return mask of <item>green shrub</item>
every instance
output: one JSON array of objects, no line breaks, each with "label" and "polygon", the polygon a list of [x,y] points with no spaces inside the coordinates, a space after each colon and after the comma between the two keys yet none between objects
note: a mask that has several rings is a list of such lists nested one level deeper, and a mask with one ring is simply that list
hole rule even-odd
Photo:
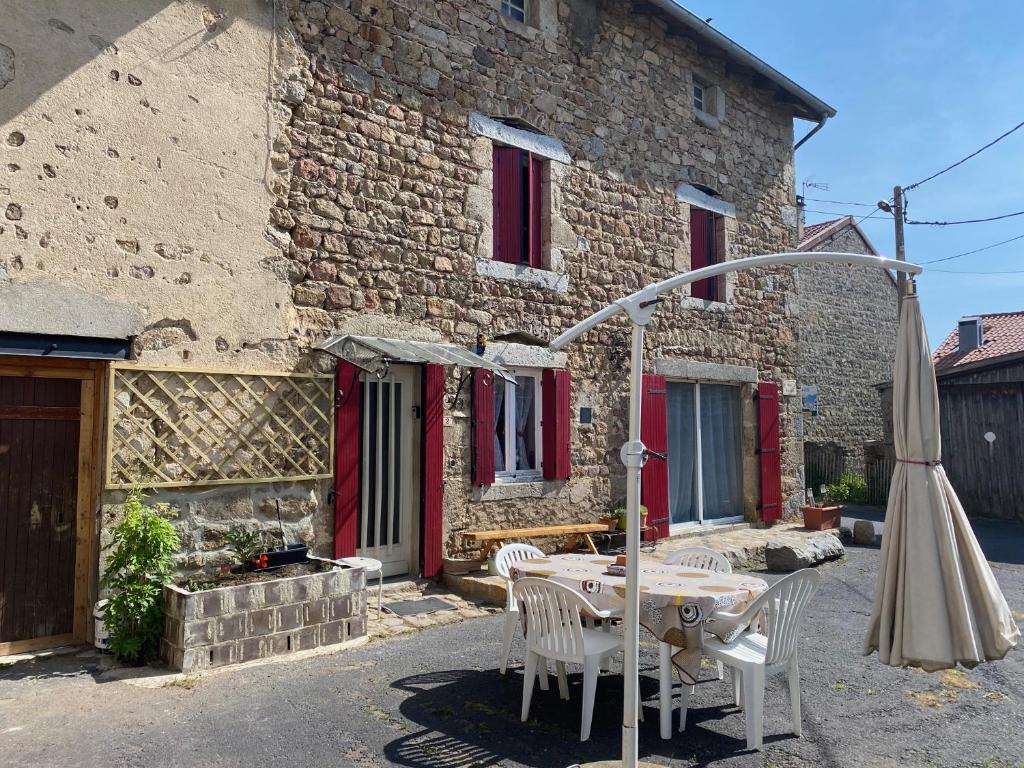
[{"label": "green shrub", "polygon": [[842,476],[838,482],[826,487],[826,498],[829,503],[866,503],[868,496],[868,491],[865,479],[857,474],[847,473]]},{"label": "green shrub", "polygon": [[109,647],[119,661],[131,664],[142,664],[157,657],[164,621],[163,585],[170,582],[173,557],[180,545],[177,533],[167,517],[167,509],[164,505],[148,506],[144,504],[142,491],[137,489],[130,492],[124,506],[124,518],[114,529],[103,583],[112,593],[104,613],[104,622],[110,634]]}]

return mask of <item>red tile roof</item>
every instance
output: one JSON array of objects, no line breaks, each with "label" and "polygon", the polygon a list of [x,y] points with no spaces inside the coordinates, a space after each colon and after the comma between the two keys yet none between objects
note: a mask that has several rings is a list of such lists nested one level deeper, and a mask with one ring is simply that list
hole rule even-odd
[{"label": "red tile roof", "polygon": [[983,345],[965,354],[960,354],[958,350],[959,338],[958,329],[953,330],[935,352],[933,357],[936,370],[943,370],[996,359],[1009,355],[1024,354],[1024,311],[981,315],[983,326]]},{"label": "red tile roof", "polygon": [[803,237],[797,249],[801,250],[804,244],[815,238],[819,234],[826,229],[850,217],[841,217],[843,218],[805,225],[803,231]]}]

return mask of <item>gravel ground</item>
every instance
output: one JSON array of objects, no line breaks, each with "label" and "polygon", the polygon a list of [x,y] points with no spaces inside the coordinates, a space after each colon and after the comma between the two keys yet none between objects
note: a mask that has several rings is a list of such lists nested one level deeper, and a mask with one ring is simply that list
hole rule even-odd
[{"label": "gravel ground", "polygon": [[[333,655],[224,672],[153,688],[109,679],[94,656],[59,656],[0,668],[0,766],[128,766],[300,766],[456,768],[491,766],[565,767],[576,762],[615,758],[619,747],[621,676],[601,677],[591,742],[578,743],[581,675],[571,676],[572,702],[561,704],[556,691],[535,693],[531,723],[518,721],[522,679],[518,667],[503,680],[494,669],[502,619],[496,616],[451,625]],[[692,700],[687,731],[663,742],[658,736],[656,646],[645,636],[642,662],[646,723],[642,725],[641,750],[649,761],[668,766],[786,767],[809,766],[968,766],[1019,768],[1024,765],[1024,651],[964,673],[930,674],[889,668],[859,654],[878,562],[878,550],[851,548],[847,560],[822,567],[823,585],[804,628],[801,650],[804,738],[790,734],[789,707],[783,680],[770,681],[766,694],[765,749],[760,753],[746,752],[742,716],[730,703],[729,684],[700,685]],[[1024,610],[1024,565],[998,562],[994,570],[1013,609]],[[1020,553],[1024,529],[1005,528],[999,537],[1016,536]]]}]

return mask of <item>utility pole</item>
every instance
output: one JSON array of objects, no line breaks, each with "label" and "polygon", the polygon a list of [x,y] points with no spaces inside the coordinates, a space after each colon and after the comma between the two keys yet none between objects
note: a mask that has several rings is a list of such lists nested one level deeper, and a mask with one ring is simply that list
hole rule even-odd
[{"label": "utility pole", "polygon": [[[894,201],[893,208],[893,213],[895,221],[895,253],[897,261],[906,261],[904,234],[904,211],[903,188],[897,184],[894,188],[893,197]],[[897,273],[898,303],[898,309],[901,310],[903,299],[906,293],[907,283],[906,274],[901,271]]]}]

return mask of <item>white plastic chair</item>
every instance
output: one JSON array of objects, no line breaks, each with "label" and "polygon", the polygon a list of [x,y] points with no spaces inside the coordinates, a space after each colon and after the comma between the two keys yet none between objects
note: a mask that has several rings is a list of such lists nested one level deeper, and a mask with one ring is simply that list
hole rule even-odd
[{"label": "white plastic chair", "polygon": [[720,553],[707,547],[694,546],[670,552],[663,560],[663,564],[670,565],[677,565],[723,573],[732,573],[732,566],[728,559]]},{"label": "white plastic chair", "polygon": [[[761,750],[763,743],[764,678],[768,675],[787,672],[792,711],[793,732],[797,737],[802,735],[800,703],[799,672],[797,646],[804,611],[819,585],[819,573],[805,568],[784,578],[772,586],[740,613],[717,613],[716,619],[747,626],[763,611],[764,617],[760,632],[742,633],[733,643],[727,644],[715,637],[706,637],[704,650],[707,655],[723,662],[732,672],[734,701],[745,710],[747,748]],[[689,698],[694,686],[683,685],[681,697],[680,731],[684,730]]]},{"label": "white plastic chair", "polygon": [[543,551],[532,545],[513,543],[501,547],[494,557],[495,567],[499,575],[505,579],[507,600],[506,605],[506,616],[503,633],[503,642],[499,658],[499,668],[501,675],[505,674],[515,632],[519,619],[518,605],[513,596],[513,583],[510,570],[515,563],[525,559],[544,557]]},{"label": "white plastic chair", "polygon": [[601,659],[622,650],[624,645],[621,639],[608,633],[585,627],[583,621],[586,614],[608,619],[608,614],[597,609],[580,593],[570,588],[545,579],[527,577],[516,582],[513,589],[514,598],[521,604],[524,615],[528,653],[525,667],[521,716],[523,723],[528,720],[534,682],[539,665],[549,658],[556,662],[561,699],[569,700],[568,685],[565,672],[565,663],[583,664],[583,704],[580,741],[586,741],[589,737]]}]

